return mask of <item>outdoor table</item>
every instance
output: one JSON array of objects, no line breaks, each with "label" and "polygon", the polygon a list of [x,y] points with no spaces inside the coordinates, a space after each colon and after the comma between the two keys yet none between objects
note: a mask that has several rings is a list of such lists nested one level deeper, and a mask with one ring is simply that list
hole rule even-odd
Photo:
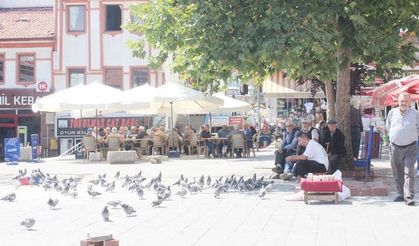
[{"label": "outdoor table", "polygon": [[[219,153],[218,148],[217,144],[221,142],[222,141],[228,141],[228,138],[224,137],[212,137],[210,138],[202,138],[202,140],[207,140],[212,142],[213,144],[213,150],[215,153],[217,157],[222,156],[222,153]],[[229,144],[231,143],[227,143],[227,147]]]}]

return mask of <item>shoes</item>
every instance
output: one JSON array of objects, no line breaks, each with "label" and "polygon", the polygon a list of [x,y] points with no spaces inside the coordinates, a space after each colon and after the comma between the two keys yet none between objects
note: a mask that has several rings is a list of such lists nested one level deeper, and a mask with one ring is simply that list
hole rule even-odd
[{"label": "shoes", "polygon": [[284,174],[280,174],[280,178],[283,180],[289,180],[294,176],[290,173],[282,173]]},{"label": "shoes", "polygon": [[278,173],[279,174],[283,173],[283,171],[281,167],[279,166],[274,166],[276,167],[272,168],[272,170],[274,173]]},{"label": "shoes", "polygon": [[415,205],[415,201],[411,198],[410,197],[406,197],[405,201],[406,205],[410,206],[414,206]]},{"label": "shoes", "polygon": [[280,174],[275,174],[277,175],[272,176],[271,179],[280,179]]},{"label": "shoes", "polygon": [[400,202],[404,201],[404,200],[403,196],[399,196],[401,195],[398,196],[392,201],[396,202]]}]

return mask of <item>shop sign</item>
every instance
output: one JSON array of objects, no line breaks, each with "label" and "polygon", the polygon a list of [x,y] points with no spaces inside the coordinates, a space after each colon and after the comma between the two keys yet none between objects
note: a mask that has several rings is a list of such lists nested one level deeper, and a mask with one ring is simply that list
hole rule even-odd
[{"label": "shop sign", "polygon": [[239,116],[232,116],[230,117],[229,118],[229,125],[232,126],[237,125],[242,126],[244,121],[243,117]]},{"label": "shop sign", "polygon": [[119,129],[121,127],[127,127],[144,125],[148,118],[146,117],[103,117],[99,118],[85,118],[81,119],[67,118],[57,118],[57,136],[59,137],[78,136],[86,134],[87,129],[97,127],[99,128],[116,127]]},{"label": "shop sign", "polygon": [[42,93],[38,92],[37,93],[35,89],[2,89],[0,95],[0,108],[30,108],[32,104],[33,104],[37,101],[36,100],[50,93]]},{"label": "shop sign", "polygon": [[211,126],[216,127],[218,127],[224,125],[228,125],[228,116],[220,115],[212,115],[211,118]]}]

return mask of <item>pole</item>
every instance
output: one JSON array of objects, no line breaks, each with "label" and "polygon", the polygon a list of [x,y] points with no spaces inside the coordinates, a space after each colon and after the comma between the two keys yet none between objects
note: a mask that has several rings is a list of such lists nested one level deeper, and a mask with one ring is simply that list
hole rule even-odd
[{"label": "pole", "polygon": [[173,147],[175,146],[174,131],[174,126],[173,111],[173,102],[170,102],[171,112],[171,123],[172,137],[172,141]]},{"label": "pole", "polygon": [[261,87],[260,86],[256,87],[258,88],[257,91],[257,111],[258,127],[260,131],[261,129],[261,121],[260,106],[260,91]]}]

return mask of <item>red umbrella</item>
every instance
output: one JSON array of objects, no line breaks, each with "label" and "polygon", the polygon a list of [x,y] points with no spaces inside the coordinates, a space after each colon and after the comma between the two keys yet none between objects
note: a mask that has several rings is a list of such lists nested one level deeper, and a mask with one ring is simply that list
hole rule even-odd
[{"label": "red umbrella", "polygon": [[417,78],[403,85],[399,88],[394,90],[387,94],[385,98],[384,103],[386,106],[393,106],[397,105],[397,101],[398,97],[401,93],[408,92],[411,97],[412,101],[418,101],[419,99],[419,76],[416,76]]},{"label": "red umbrella", "polygon": [[398,104],[396,103],[398,95],[402,92],[407,92],[412,95],[412,100],[418,100],[416,95],[419,91],[419,74],[410,76],[395,80],[393,80],[375,89],[372,94],[371,103],[373,106],[380,107],[394,105]]}]

